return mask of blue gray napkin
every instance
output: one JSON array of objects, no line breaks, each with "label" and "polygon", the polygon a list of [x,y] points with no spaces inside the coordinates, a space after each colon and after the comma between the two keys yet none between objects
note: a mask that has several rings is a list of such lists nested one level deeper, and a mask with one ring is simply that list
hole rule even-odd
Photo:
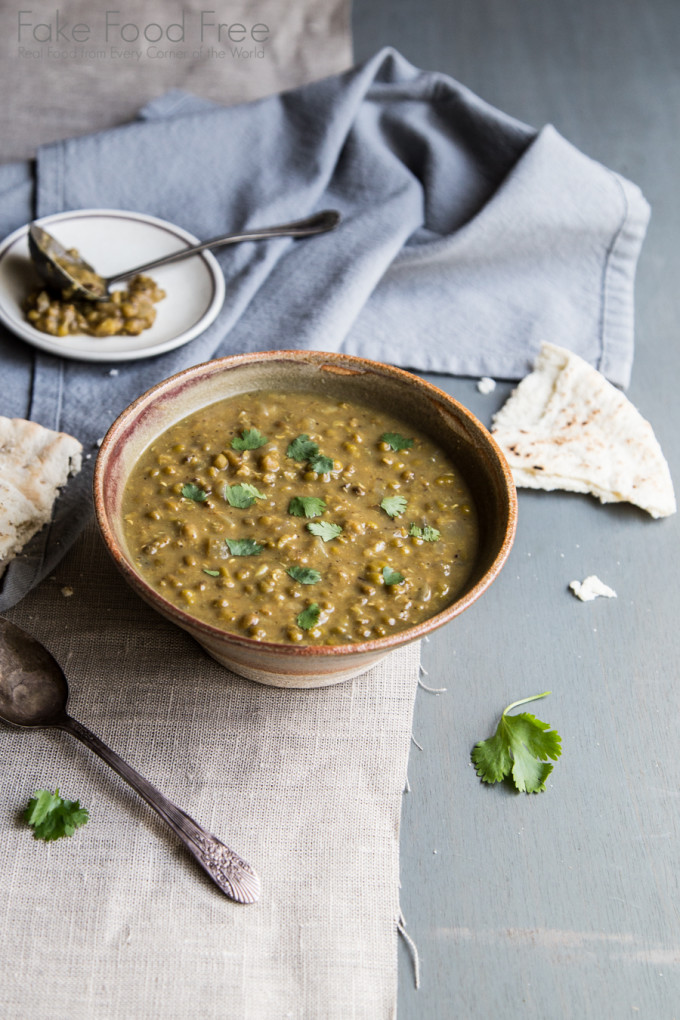
[{"label": "blue gray napkin", "polygon": [[627,386],[633,357],[633,284],[635,267],[650,211],[637,186],[580,153],[549,126],[537,131],[503,114],[445,75],[419,70],[388,48],[357,69],[263,100],[229,108],[174,92],[147,106],[135,122],[106,132],[41,148],[35,163],[0,166],[0,231],[3,235],[37,216],[86,207],[130,209],[168,219],[200,237],[296,219],[328,206],[340,210],[344,220],[335,232],[304,242],[282,240],[236,246],[216,254],[227,280],[226,303],[214,324],[190,344],[161,356],[116,367],[65,360],[41,353],[0,331],[1,414],[28,418],[78,437],[90,456],[81,475],[67,486],[57,504],[54,520],[7,569],[0,596],[0,611],[10,607],[49,572],[77,535],[90,513],[89,488],[97,441],[116,415],[147,387],[189,365],[232,353],[278,348],[311,348],[357,354],[422,371],[515,379],[525,374],[542,340],[572,348],[618,385]]}]

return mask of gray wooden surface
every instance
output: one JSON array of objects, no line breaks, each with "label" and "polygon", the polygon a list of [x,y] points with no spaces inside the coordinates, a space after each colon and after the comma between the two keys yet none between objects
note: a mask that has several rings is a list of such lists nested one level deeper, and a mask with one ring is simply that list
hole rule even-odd
[{"label": "gray wooden surface", "polygon": [[[588,497],[524,492],[520,498],[519,532],[511,557],[500,579],[476,606],[435,636],[423,650],[428,684],[448,687],[446,695],[419,693],[413,733],[424,749],[413,748],[402,825],[402,909],[421,956],[421,989],[415,992],[407,951],[400,950],[399,1018],[644,1018],[666,1020],[680,1016],[679,832],[680,766],[678,667],[678,517],[655,522],[631,507],[604,507]],[[447,72],[502,109],[535,127],[549,121],[583,151],[639,183],[652,206],[652,220],[637,273],[637,353],[629,395],[652,424],[679,484],[680,182],[680,4],[674,0],[355,0],[355,56],[360,60],[390,42],[415,64]],[[527,796],[481,785],[468,761],[474,742],[493,733],[499,712],[512,700],[550,688],[552,696],[529,709],[561,731],[564,750],[544,794]],[[427,377],[464,402],[486,422],[511,389],[507,384],[483,398],[472,381]],[[568,582],[594,572],[617,591],[618,599],[582,604],[567,591]]]}]

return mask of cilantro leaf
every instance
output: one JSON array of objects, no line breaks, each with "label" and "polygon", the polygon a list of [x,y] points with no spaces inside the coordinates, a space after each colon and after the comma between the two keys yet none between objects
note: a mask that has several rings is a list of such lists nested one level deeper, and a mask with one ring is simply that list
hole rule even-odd
[{"label": "cilantro leaf", "polygon": [[24,813],[24,817],[27,822],[34,830],[34,838],[49,841],[68,836],[72,836],[77,828],[85,824],[89,818],[89,813],[86,808],[81,808],[79,802],[62,799],[57,788],[54,794],[47,790],[40,790],[35,792]]},{"label": "cilantro leaf", "polygon": [[323,474],[328,473],[333,470],[334,464],[332,459],[320,454],[318,444],[312,440],[307,434],[301,434],[292,441],[289,445],[286,452],[287,456],[297,461],[301,462],[308,461],[310,469],[319,474]]},{"label": "cilantro leaf", "polygon": [[530,794],[544,791],[546,781],[554,767],[546,759],[557,760],[561,754],[561,737],[545,723],[528,713],[511,716],[507,712],[520,705],[547,696],[550,692],[515,701],[504,710],[494,736],[475,745],[471,756],[478,775],[483,781],[492,784],[500,781],[511,773],[516,789]]},{"label": "cilantro leaf", "polygon": [[380,506],[392,519],[403,514],[407,507],[407,500],[402,496],[396,495],[386,497],[381,501]]},{"label": "cilantro leaf", "polygon": [[398,433],[385,433],[380,436],[380,441],[388,444],[393,451],[398,452],[408,449],[413,446],[414,440],[411,438],[406,438]]},{"label": "cilantro leaf", "polygon": [[298,614],[296,621],[298,626],[304,630],[309,630],[317,624],[320,613],[320,608],[317,603],[313,603]]},{"label": "cilantro leaf", "polygon": [[264,445],[268,442],[267,438],[255,428],[252,428],[243,430],[240,437],[236,437],[232,439],[231,448],[237,451],[252,450],[257,449]]},{"label": "cilantro leaf", "polygon": [[440,531],[428,525],[421,527],[414,523],[410,525],[409,536],[419,538],[428,542],[436,542],[440,537]]},{"label": "cilantro leaf", "polygon": [[382,570],[382,574],[385,585],[390,586],[397,584],[403,583],[405,579],[403,575],[389,566],[385,566]]},{"label": "cilantro leaf", "polygon": [[182,496],[197,502],[202,502],[207,500],[208,494],[203,488],[193,483],[188,483],[184,485],[183,484],[181,492]]},{"label": "cilantro leaf", "polygon": [[254,540],[249,538],[243,539],[225,539],[225,542],[232,556],[248,556],[257,555],[262,552],[263,546]]},{"label": "cilantro leaf", "polygon": [[206,568],[203,568],[203,572],[212,577],[219,577],[220,575],[220,571],[218,570],[214,570]]},{"label": "cilantro leaf", "polygon": [[288,513],[294,516],[311,518],[320,516],[326,509],[326,504],[323,499],[316,497],[296,496],[291,499],[288,508]]},{"label": "cilantro leaf", "polygon": [[324,543],[338,537],[342,533],[343,529],[341,525],[326,521],[319,522],[309,522],[306,527],[312,534],[323,539]]},{"label": "cilantro leaf", "polygon": [[334,464],[332,459],[319,454],[310,458],[309,462],[309,466],[311,470],[319,474],[329,473],[333,470]]},{"label": "cilantro leaf", "polygon": [[231,486],[226,484],[223,490],[223,496],[232,507],[244,509],[252,506],[257,499],[266,499],[265,495],[260,492],[256,487],[247,483],[242,483]]},{"label": "cilantro leaf", "polygon": [[318,444],[311,440],[307,434],[301,434],[294,439],[288,446],[286,453],[288,457],[297,461],[305,461],[316,456],[319,451]]},{"label": "cilantro leaf", "polygon": [[313,584],[318,583],[321,579],[321,573],[315,569],[301,566],[294,565],[287,569],[287,572],[290,577],[302,584]]}]

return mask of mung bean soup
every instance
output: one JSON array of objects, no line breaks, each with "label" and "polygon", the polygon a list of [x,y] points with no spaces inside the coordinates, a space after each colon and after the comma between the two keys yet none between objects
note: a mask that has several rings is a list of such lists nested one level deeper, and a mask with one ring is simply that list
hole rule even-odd
[{"label": "mung bean soup", "polygon": [[169,601],[196,618],[233,633],[264,641],[291,644],[336,645],[363,642],[389,635],[430,618],[452,603],[471,575],[478,547],[478,516],[468,486],[448,454],[422,432],[392,416],[358,403],[313,393],[256,391],[225,399],[193,413],[166,430],[146,449],[130,473],[123,499],[124,536],[134,563],[147,582]]}]

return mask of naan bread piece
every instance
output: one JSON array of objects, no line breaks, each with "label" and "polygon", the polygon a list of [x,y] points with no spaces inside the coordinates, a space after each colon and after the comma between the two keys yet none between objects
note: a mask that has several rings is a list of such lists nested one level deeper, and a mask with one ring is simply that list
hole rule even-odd
[{"label": "naan bread piece", "polygon": [[584,360],[566,349],[545,342],[541,348],[532,373],[525,377],[493,419],[492,431],[507,459],[517,486],[549,490],[560,489],[593,494],[604,503],[626,501],[639,506],[656,519],[676,512],[676,503],[669,469],[651,426],[625,396]]},{"label": "naan bread piece", "polygon": [[0,416],[0,577],[9,563],[32,537],[51,519],[53,505],[61,488],[69,476],[77,474],[81,466],[82,445],[69,434],[57,432],[23,419],[11,419]]}]

